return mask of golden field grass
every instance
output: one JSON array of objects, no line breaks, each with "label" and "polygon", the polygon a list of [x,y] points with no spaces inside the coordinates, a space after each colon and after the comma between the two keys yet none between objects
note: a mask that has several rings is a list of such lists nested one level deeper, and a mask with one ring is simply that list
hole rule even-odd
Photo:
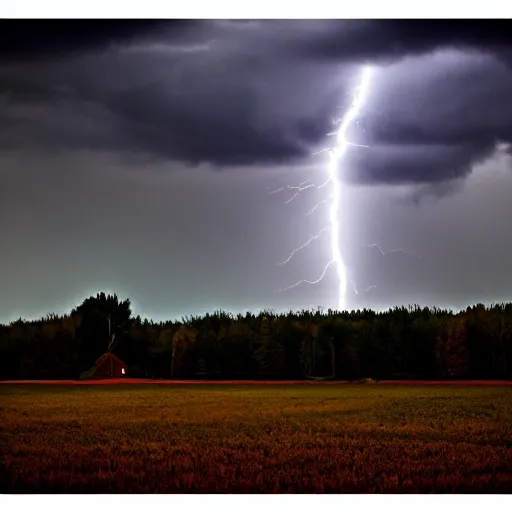
[{"label": "golden field grass", "polygon": [[7,493],[131,493],[218,492],[222,493],[257,492],[358,493],[379,492],[472,493],[508,493],[512,491],[512,387],[406,386],[372,385],[271,386],[267,385],[109,386],[58,386],[0,385],[0,492]]}]

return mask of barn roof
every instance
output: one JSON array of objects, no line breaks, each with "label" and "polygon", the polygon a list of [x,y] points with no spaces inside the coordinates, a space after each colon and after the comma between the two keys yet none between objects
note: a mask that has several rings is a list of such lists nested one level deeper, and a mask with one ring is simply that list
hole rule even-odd
[{"label": "barn roof", "polygon": [[119,358],[114,354],[110,352],[107,352],[99,358],[96,364],[96,366],[98,366],[108,360],[113,360],[114,362],[127,367],[126,363]]}]

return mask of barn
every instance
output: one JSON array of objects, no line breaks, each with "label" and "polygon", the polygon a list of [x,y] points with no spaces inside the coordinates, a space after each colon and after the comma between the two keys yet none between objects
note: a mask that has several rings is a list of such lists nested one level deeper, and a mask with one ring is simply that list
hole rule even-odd
[{"label": "barn", "polygon": [[110,352],[109,352],[100,357],[95,366],[92,370],[88,378],[94,379],[120,378],[127,375],[127,365],[119,358]]}]

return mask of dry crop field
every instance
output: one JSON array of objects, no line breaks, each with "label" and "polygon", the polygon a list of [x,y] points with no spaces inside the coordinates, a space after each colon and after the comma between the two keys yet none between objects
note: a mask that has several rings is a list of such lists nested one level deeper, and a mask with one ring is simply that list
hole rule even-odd
[{"label": "dry crop field", "polygon": [[131,493],[216,492],[227,493],[252,492],[365,493],[371,492],[512,493],[512,388],[508,386],[295,385],[281,386],[235,384],[231,386],[213,385],[138,386],[134,385],[92,386],[0,385],[0,493]]}]

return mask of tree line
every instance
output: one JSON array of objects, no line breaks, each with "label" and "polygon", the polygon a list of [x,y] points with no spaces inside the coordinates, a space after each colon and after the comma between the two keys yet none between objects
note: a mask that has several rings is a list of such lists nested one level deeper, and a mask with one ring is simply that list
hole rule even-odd
[{"label": "tree line", "polygon": [[87,299],[66,316],[49,315],[37,321],[18,320],[8,325],[0,325],[0,379],[76,379],[84,376],[108,350],[128,364],[128,376],[144,378],[301,379],[330,379],[353,380],[361,378],[388,379],[508,379],[512,377],[512,304],[500,304],[489,307],[478,304],[458,313],[436,308],[398,307],[381,313],[366,309],[351,312],[307,311],[279,314],[269,311],[258,314],[233,315],[223,312],[158,323],[132,315],[130,300],[121,300],[115,295],[100,293]]}]

